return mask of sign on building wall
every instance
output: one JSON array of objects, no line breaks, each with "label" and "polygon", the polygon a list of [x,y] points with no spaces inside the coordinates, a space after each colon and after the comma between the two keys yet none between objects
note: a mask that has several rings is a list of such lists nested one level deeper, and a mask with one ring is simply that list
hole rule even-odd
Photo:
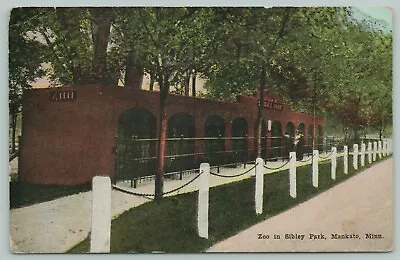
[{"label": "sign on building wall", "polygon": [[278,102],[275,98],[270,97],[266,97],[264,100],[263,104],[264,108],[277,110],[281,111],[283,108],[283,104]]},{"label": "sign on building wall", "polygon": [[77,94],[75,90],[58,90],[54,91],[50,91],[49,94],[49,100],[52,102],[60,102],[75,101],[77,97]]}]

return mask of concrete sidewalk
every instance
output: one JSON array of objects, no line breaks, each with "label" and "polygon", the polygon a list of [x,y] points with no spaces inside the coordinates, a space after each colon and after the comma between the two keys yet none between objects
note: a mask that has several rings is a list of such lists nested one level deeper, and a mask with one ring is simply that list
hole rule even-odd
[{"label": "concrete sidewalk", "polygon": [[[393,232],[393,174],[392,165],[394,159],[390,158],[371,167],[342,183],[332,188],[310,200],[295,207],[283,213],[257,224],[242,232],[215,245],[207,250],[207,252],[298,252],[355,251],[388,251],[392,250]],[[348,237],[343,239],[335,239],[335,234]],[[277,234],[281,239],[274,239]]]}]

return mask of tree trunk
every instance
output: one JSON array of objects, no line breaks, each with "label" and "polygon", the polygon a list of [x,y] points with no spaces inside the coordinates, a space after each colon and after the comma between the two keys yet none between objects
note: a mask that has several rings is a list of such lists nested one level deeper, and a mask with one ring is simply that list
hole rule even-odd
[{"label": "tree trunk", "polygon": [[150,83],[149,90],[152,91],[154,90],[155,78],[153,75],[150,75]]},{"label": "tree trunk", "polygon": [[11,153],[14,153],[16,150],[16,129],[17,119],[17,115],[15,114],[11,114],[11,127],[12,131],[11,144]]},{"label": "tree trunk", "polygon": [[136,62],[135,61],[131,55],[129,55],[126,59],[126,65],[125,82],[125,86],[128,87],[135,89],[141,89],[142,84],[143,82],[144,70],[142,66],[141,66]]},{"label": "tree trunk", "polygon": [[165,155],[167,124],[167,118],[165,110],[166,101],[168,96],[169,90],[169,85],[168,78],[165,74],[163,78],[159,83],[160,85],[160,114],[159,129],[158,138],[157,161],[157,169],[155,181],[155,200],[160,201],[163,197],[164,172],[165,159]]},{"label": "tree trunk", "polygon": [[195,97],[196,97],[196,73],[197,72],[193,71],[192,76],[192,96]]},{"label": "tree trunk", "polygon": [[185,76],[184,87],[184,94],[185,96],[189,96],[189,91],[190,87],[189,89],[190,79],[190,71],[187,71]]},{"label": "tree trunk", "polygon": [[111,25],[113,18],[113,13],[111,8],[96,7],[94,8],[90,8],[89,11],[92,17],[92,36],[94,53],[94,57],[92,65],[92,69],[93,77],[94,82],[110,83],[110,77],[108,72],[107,61],[107,49],[110,35],[110,31]]},{"label": "tree trunk", "polygon": [[257,132],[256,141],[257,157],[261,158],[262,154],[262,144],[261,140],[262,136],[262,113],[264,106],[264,92],[265,88],[266,72],[266,65],[264,61],[261,66],[260,76],[259,95],[258,111],[257,120]]}]

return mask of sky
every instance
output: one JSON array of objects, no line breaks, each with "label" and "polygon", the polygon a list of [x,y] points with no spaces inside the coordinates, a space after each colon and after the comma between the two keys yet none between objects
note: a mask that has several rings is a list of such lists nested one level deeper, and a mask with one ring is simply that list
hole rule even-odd
[{"label": "sky", "polygon": [[358,9],[374,18],[386,21],[390,26],[391,27],[390,29],[394,28],[393,27],[393,21],[392,12],[390,8],[386,7],[364,7],[356,6]]}]

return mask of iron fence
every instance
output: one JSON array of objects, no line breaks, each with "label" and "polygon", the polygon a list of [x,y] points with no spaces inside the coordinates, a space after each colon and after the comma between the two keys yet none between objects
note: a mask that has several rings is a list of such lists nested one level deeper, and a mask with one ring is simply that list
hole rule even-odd
[{"label": "iron fence", "polygon": [[[242,164],[246,167],[246,163],[254,162],[257,156],[256,141],[254,137],[215,137],[189,138],[181,136],[182,137],[166,138],[165,167],[164,165],[165,178],[178,178],[182,179],[182,176],[198,172],[198,167],[201,162],[208,162],[213,167],[236,167]],[[157,163],[157,151],[158,139],[143,139],[136,137],[130,138],[117,138],[115,174],[116,180],[122,180],[131,181],[132,186],[136,186],[138,182],[143,182],[152,180],[155,176]],[[294,150],[293,139],[281,136],[277,137],[262,137],[261,144],[261,157],[265,160],[273,161],[281,159],[283,160],[288,159],[289,152]],[[339,151],[343,150],[344,139],[335,137],[316,138],[315,147],[321,152],[330,151],[333,146],[337,147]],[[308,154],[312,154],[312,141],[306,140],[301,152]]]}]

